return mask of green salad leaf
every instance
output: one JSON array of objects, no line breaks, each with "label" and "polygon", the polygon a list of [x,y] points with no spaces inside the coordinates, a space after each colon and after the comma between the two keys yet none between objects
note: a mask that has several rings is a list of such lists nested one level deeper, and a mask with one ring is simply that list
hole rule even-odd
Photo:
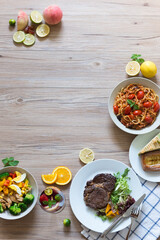
[{"label": "green salad leaf", "polygon": [[114,205],[118,205],[116,204],[121,203],[125,202],[129,195],[130,195],[131,191],[129,188],[128,182],[126,181],[130,178],[128,177],[127,177],[129,170],[127,167],[122,175],[121,176],[120,172],[119,172],[113,175],[116,177],[116,181],[115,188],[111,195],[111,200]]}]

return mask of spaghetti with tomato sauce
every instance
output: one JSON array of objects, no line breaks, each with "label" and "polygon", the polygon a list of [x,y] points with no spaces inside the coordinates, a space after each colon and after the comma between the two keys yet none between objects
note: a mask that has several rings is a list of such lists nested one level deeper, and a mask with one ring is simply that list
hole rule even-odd
[{"label": "spaghetti with tomato sauce", "polygon": [[113,109],[119,121],[128,128],[139,130],[149,125],[153,124],[158,114],[160,107],[159,102],[158,104],[159,99],[158,95],[155,93],[153,89],[137,84],[131,84],[121,89],[116,98],[114,104]]}]

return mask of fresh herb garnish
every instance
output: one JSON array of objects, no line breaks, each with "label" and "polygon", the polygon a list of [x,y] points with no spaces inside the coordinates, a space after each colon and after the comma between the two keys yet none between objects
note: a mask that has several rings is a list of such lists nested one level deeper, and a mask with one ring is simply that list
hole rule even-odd
[{"label": "fresh herb garnish", "polygon": [[2,160],[2,161],[4,165],[4,167],[9,166],[17,166],[19,162],[20,161],[14,160],[14,157],[9,157],[11,158],[6,158]]},{"label": "fresh herb garnish", "polygon": [[137,61],[140,65],[141,64],[145,61],[143,58],[139,58],[142,56],[139,54],[133,54],[131,58],[133,61]]},{"label": "fresh herb garnish", "polygon": [[41,202],[46,206],[50,206],[48,207],[50,208],[57,203],[56,202],[55,200],[47,200],[49,201],[45,201]]},{"label": "fresh herb garnish", "polygon": [[131,100],[129,99],[127,99],[127,103],[129,104],[132,109],[132,106],[134,110],[138,110],[139,108],[137,104]]},{"label": "fresh herb garnish", "polygon": [[126,177],[127,176],[129,171],[130,171],[127,167],[122,175],[122,177]]}]

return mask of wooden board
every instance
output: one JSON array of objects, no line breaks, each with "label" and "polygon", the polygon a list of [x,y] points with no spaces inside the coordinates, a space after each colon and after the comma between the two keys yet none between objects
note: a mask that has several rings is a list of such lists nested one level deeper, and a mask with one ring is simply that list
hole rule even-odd
[{"label": "wooden board", "polygon": [[[64,165],[69,167],[74,175],[83,166],[78,159],[79,150],[87,146],[94,150],[96,159],[105,158],[111,158],[119,160],[129,165],[128,150],[131,143],[135,136],[122,132],[112,122],[109,116],[107,104],[109,95],[114,86],[127,77],[125,73],[125,66],[133,53],[141,53],[145,59],[154,61],[159,69],[160,61],[159,56],[160,46],[159,41],[160,17],[159,12],[160,4],[158,0],[153,1],[135,0],[130,1],[124,0],[86,0],[72,0],[68,2],[64,0],[49,1],[1,0],[0,14],[1,18],[0,33],[0,107],[1,111],[0,118],[0,154],[1,159],[6,157],[13,156],[20,161],[20,166],[28,169],[35,177],[38,182],[40,192],[45,188],[41,180],[41,173],[50,173],[57,165]],[[69,185],[62,188],[66,197],[66,208],[59,214],[50,214],[43,212],[38,203],[32,213],[20,220],[14,221],[1,220],[0,229],[0,239],[10,240],[28,239],[51,239],[56,240],[69,239],[84,239],[80,234],[81,226],[72,213],[69,203]],[[15,30],[8,27],[9,18],[16,18],[18,11],[22,9],[28,14],[34,9],[42,12],[44,8],[53,3],[58,5],[62,8],[64,15],[62,23],[52,27],[49,37],[42,39],[36,38],[35,46],[27,47],[20,45],[15,45],[12,40],[12,36]],[[70,218],[72,222],[70,229],[63,227],[63,218]],[[159,84],[159,72],[153,81]]]}]

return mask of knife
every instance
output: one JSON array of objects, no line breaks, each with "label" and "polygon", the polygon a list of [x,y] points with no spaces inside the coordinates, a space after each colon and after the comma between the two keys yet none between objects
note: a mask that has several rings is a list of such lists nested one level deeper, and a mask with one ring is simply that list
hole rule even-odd
[{"label": "knife", "polygon": [[124,214],[120,216],[106,229],[100,236],[101,237],[103,237],[111,231],[112,229],[121,219],[129,217],[133,208],[137,207],[141,204],[144,199],[146,195],[147,194],[143,194],[135,203],[130,206]]}]

